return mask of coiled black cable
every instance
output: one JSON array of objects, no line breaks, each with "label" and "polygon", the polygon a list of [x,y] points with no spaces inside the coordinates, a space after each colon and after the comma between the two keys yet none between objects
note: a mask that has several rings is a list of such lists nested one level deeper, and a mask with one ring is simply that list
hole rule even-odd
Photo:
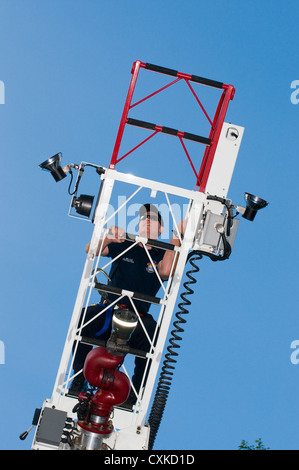
[{"label": "coiled black cable", "polygon": [[167,349],[168,353],[166,353],[159,379],[149,418],[150,431],[149,442],[149,451],[153,448],[154,443],[164,411],[168,397],[176,362],[178,354],[175,350],[181,347],[177,342],[182,340],[181,334],[185,331],[184,330],[181,325],[186,323],[186,319],[181,316],[189,313],[188,307],[191,303],[187,296],[193,295],[194,291],[190,286],[197,282],[193,275],[199,271],[199,267],[194,263],[202,258],[202,254],[195,252],[191,252],[189,255],[188,260],[192,267],[193,268],[185,273],[188,279],[183,285],[186,291],[181,294],[182,302],[178,303],[179,312],[176,313],[177,320],[174,321],[173,325],[175,329],[171,331],[171,335]]}]

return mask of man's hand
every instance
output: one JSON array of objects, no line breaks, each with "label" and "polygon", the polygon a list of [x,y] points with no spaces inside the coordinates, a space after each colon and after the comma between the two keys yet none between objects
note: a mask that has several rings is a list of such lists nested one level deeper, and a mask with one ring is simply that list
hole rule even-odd
[{"label": "man's hand", "polygon": [[109,239],[109,243],[113,243],[111,242],[117,243],[121,243],[125,241],[126,230],[116,226],[110,226],[108,230],[107,238]]},{"label": "man's hand", "polygon": [[[108,232],[104,240],[100,239],[99,242],[96,254],[98,257],[100,249],[102,248],[102,253],[101,251],[102,256],[107,256],[109,251],[107,247],[111,243],[121,243],[125,241],[125,234],[126,234],[125,230],[116,226],[110,226],[108,230]],[[90,245],[90,241],[86,246],[85,251],[87,253],[88,253]]]}]

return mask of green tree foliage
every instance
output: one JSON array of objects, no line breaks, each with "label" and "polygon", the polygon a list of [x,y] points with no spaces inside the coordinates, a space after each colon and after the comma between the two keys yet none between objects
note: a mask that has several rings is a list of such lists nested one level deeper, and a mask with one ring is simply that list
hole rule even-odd
[{"label": "green tree foliage", "polygon": [[243,440],[242,440],[240,445],[238,448],[238,450],[270,450],[269,448],[265,448],[261,438],[260,437],[259,439],[255,440],[255,444],[251,445],[249,445],[247,441]]}]

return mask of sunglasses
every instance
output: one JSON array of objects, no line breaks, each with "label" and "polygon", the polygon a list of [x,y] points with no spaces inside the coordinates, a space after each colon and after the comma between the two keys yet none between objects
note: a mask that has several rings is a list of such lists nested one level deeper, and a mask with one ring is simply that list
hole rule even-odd
[{"label": "sunglasses", "polygon": [[146,220],[148,218],[151,220],[156,221],[160,220],[159,219],[157,215],[151,214],[145,214],[141,216],[140,219],[141,220]]}]

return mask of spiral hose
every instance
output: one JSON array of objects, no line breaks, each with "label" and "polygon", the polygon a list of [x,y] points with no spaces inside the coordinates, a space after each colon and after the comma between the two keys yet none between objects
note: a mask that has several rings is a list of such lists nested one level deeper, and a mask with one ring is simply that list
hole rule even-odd
[{"label": "spiral hose", "polygon": [[188,260],[192,267],[185,275],[189,278],[183,285],[186,290],[180,296],[182,300],[178,305],[179,311],[175,315],[177,319],[174,321],[173,325],[175,329],[171,331],[171,336],[169,340],[169,343],[161,371],[149,418],[150,431],[149,442],[149,451],[153,448],[154,443],[163,415],[170,389],[178,354],[175,349],[181,348],[178,342],[182,340],[181,334],[185,331],[184,330],[181,325],[186,323],[186,319],[181,316],[189,313],[188,307],[190,306],[191,302],[187,297],[193,294],[194,290],[190,286],[197,282],[193,275],[199,271],[199,267],[194,263],[202,258],[202,254],[193,251],[189,256]]}]

